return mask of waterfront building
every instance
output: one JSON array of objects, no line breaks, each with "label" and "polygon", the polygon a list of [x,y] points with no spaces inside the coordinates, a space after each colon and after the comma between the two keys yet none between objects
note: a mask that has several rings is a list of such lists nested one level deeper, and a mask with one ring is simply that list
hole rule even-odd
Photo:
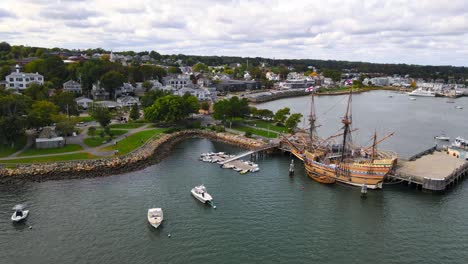
[{"label": "waterfront building", "polygon": [[18,91],[22,91],[26,89],[31,83],[36,83],[41,85],[44,84],[44,78],[41,74],[35,73],[28,73],[20,72],[20,66],[16,64],[15,71],[8,75],[7,75],[5,79],[7,84],[6,85],[7,89],[14,89]]},{"label": "waterfront building", "polygon": [[81,84],[73,80],[69,80],[63,84],[63,90],[64,92],[68,92],[77,94],[81,94],[82,93],[82,89]]},{"label": "waterfront building", "polygon": [[372,84],[372,85],[377,86],[388,86],[390,84],[389,79],[388,77],[377,77],[375,78],[371,78],[370,81]]},{"label": "waterfront building", "polygon": [[225,81],[220,81],[216,86],[216,90],[218,91],[229,92],[233,92],[249,90],[256,90],[261,88],[261,83],[257,81],[237,80],[223,80]]},{"label": "waterfront building", "polygon": [[63,147],[65,145],[65,141],[63,137],[59,137],[56,132],[54,127],[43,127],[42,130],[39,135],[35,140],[35,145],[37,149],[59,148]]}]

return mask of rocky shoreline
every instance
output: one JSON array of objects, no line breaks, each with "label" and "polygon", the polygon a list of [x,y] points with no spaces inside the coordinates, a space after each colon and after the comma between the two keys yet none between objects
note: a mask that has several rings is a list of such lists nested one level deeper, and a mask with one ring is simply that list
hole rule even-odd
[{"label": "rocky shoreline", "polygon": [[151,139],[141,147],[126,155],[107,158],[88,160],[47,163],[40,163],[23,165],[19,165],[15,168],[0,168],[0,183],[8,183],[26,181],[39,181],[69,179],[87,178],[113,175],[138,170],[159,162],[165,157],[167,157],[174,145],[186,139],[195,137],[206,138],[249,149],[253,149],[261,146],[265,144],[264,142],[236,135],[225,133],[217,133],[205,130],[186,130],[169,134],[165,134],[157,138]]}]

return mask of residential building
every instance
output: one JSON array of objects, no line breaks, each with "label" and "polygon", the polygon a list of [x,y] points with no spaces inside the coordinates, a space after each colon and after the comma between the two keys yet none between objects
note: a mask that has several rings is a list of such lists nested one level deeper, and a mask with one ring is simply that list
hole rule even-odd
[{"label": "residential building", "polygon": [[130,83],[123,83],[123,85],[117,89],[116,88],[115,94],[116,98],[117,96],[133,94],[135,91],[135,87]]},{"label": "residential building", "polygon": [[10,73],[12,74],[7,75],[5,79],[7,83],[7,88],[10,89],[14,89],[18,91],[24,90],[32,83],[43,84],[44,82],[44,77],[36,72],[37,73],[28,73],[20,72],[20,66],[16,64],[15,71],[15,72]]},{"label": "residential building", "polygon": [[75,101],[78,105],[79,106],[84,109],[87,109],[92,105],[93,101],[93,100],[86,97],[77,97],[79,98],[75,98]]},{"label": "residential building", "polygon": [[378,77],[374,78],[371,78],[370,81],[372,84],[372,85],[377,86],[387,86],[391,83],[390,82],[388,77]]},{"label": "residential building", "polygon": [[91,94],[94,100],[108,100],[110,96],[110,93],[105,90],[105,88],[101,87],[100,82],[99,80],[97,83],[93,84],[91,91]]},{"label": "residential building", "polygon": [[130,107],[136,104],[136,105],[140,105],[139,99],[136,97],[129,96],[125,96],[123,97],[117,98],[117,103],[121,105],[119,106],[126,107]]},{"label": "residential building", "polygon": [[279,75],[272,72],[267,72],[266,74],[266,78],[271,81],[278,81],[280,80]]},{"label": "residential building", "polygon": [[69,80],[63,84],[63,90],[64,92],[68,92],[77,94],[81,94],[82,93],[82,89],[81,84],[73,80]]},{"label": "residential building", "polygon": [[201,87],[207,87],[211,85],[211,80],[208,78],[202,77],[197,80],[197,85]]},{"label": "residential building", "polygon": [[175,94],[181,96],[186,95],[184,94],[188,93],[193,96],[198,97],[196,98],[200,101],[210,100],[211,99],[211,95],[209,90],[207,89],[197,89],[185,87],[178,90]]},{"label": "residential building", "polygon": [[163,78],[163,81],[164,85],[169,86],[171,86],[177,89],[183,88],[186,87],[192,87],[193,85],[189,75],[179,74],[181,75],[175,76],[168,76]]}]

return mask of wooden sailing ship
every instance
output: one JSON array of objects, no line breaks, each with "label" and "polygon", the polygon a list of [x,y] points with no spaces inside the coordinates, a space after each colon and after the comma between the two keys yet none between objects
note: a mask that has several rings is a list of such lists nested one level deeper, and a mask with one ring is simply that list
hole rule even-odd
[{"label": "wooden sailing ship", "polygon": [[[304,162],[305,168],[309,177],[321,183],[330,184],[339,182],[355,186],[365,186],[371,189],[381,189],[385,177],[393,168],[396,164],[397,160],[397,156],[393,153],[389,152],[377,152],[376,145],[394,134],[393,133],[377,141],[377,134],[374,132],[373,142],[372,146],[365,148],[355,146],[352,142],[351,132],[354,132],[351,128],[352,120],[351,109],[352,91],[350,90],[346,112],[341,121],[343,125],[343,132],[325,139],[318,137],[316,131],[316,119],[314,101],[314,93],[311,94],[311,107],[309,119],[310,123],[310,128],[308,132],[308,137],[303,137],[296,135],[284,139],[293,154]],[[342,137],[341,143],[335,144],[330,143],[330,140],[340,137]]]}]

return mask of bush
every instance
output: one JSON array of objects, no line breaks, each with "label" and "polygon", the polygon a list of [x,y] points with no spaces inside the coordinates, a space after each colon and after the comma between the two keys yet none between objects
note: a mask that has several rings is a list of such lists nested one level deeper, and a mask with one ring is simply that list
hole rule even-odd
[{"label": "bush", "polygon": [[225,130],[224,126],[216,126],[215,129],[216,132],[225,132]]},{"label": "bush", "polygon": [[176,132],[183,130],[182,129],[178,127],[173,127],[166,129],[164,132],[164,133],[169,134]]},{"label": "bush", "polygon": [[200,129],[201,127],[201,122],[197,120],[198,121],[191,122],[186,125],[186,128],[189,129]]},{"label": "bush", "polygon": [[247,130],[244,135],[247,137],[250,137],[248,138],[252,137],[252,131],[251,130]]}]

